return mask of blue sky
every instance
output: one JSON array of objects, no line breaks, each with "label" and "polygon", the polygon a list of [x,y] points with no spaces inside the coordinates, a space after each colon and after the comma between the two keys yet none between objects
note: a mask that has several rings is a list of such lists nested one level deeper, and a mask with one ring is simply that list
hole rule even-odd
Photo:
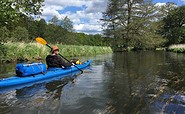
[{"label": "blue sky", "polygon": [[[91,34],[102,33],[102,29],[100,20],[102,17],[102,12],[105,11],[107,4],[108,0],[45,0],[45,1],[41,18],[43,18],[47,21],[51,19],[51,17],[56,16],[60,19],[65,18],[63,17],[68,16],[73,23],[73,26],[76,32],[82,32],[87,34]],[[153,0],[154,3],[159,3],[173,2],[177,4],[178,6],[182,5],[185,5],[185,0]]]}]

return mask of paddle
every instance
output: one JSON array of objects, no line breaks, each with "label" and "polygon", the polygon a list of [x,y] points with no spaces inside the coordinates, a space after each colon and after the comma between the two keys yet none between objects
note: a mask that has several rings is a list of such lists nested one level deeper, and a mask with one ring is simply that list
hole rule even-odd
[{"label": "paddle", "polygon": [[[47,40],[42,39],[44,38],[38,37],[36,39],[37,42],[47,46],[51,49],[52,49],[50,45],[47,45],[49,44],[45,41]],[[81,71],[81,75],[83,73],[83,72],[84,71],[79,68],[73,63],[72,62],[73,66],[74,66],[79,70]],[[59,55],[67,61],[70,62],[70,61],[63,56],[59,53]]]}]

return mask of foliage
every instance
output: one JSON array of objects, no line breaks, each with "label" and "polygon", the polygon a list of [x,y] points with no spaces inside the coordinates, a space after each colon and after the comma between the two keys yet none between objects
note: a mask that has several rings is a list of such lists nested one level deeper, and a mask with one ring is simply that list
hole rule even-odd
[{"label": "foliage", "polygon": [[66,16],[64,19],[63,18],[60,24],[63,28],[70,32],[71,32],[75,31],[73,29],[73,24],[71,20]]},{"label": "foliage", "polygon": [[11,37],[12,36],[11,42],[12,41],[15,39],[16,39],[16,41],[20,42],[24,41],[28,41],[28,35],[29,37],[28,30],[26,28],[18,26],[19,27],[16,27],[12,33]]},{"label": "foliage", "polygon": [[156,19],[159,20],[161,20],[166,17],[169,13],[177,7],[175,3],[171,2],[168,2],[164,5],[155,5],[156,8],[158,12],[157,11],[157,15],[158,15]]},{"label": "foliage", "polygon": [[103,36],[98,34],[94,35],[88,35],[83,33],[79,33],[71,32],[65,29],[61,26],[49,23],[50,24],[46,23],[44,19],[36,20],[30,17],[25,16],[19,20],[18,23],[14,24],[14,26],[9,25],[7,29],[6,27],[0,28],[0,30],[2,33],[0,36],[0,41],[3,42],[9,41],[18,42],[23,42],[21,41],[27,42],[34,41],[36,37],[40,36],[47,40],[48,42],[53,43],[60,43],[70,45],[82,45],[101,46],[110,46],[111,38],[101,37]]},{"label": "foliage", "polygon": [[71,20],[66,16],[66,17],[62,19],[58,19],[55,15],[51,20],[49,20],[50,23],[55,25],[56,27],[57,25],[60,26],[66,30],[70,32],[71,32],[75,31],[73,29],[73,24]]},{"label": "foliage", "polygon": [[0,16],[1,14],[0,21],[1,19],[0,24],[0,26],[4,26],[11,23],[16,21],[20,19],[19,18],[24,14],[24,15],[39,14],[40,14],[40,9],[44,0],[1,0],[0,3],[1,10],[0,11]]},{"label": "foliage", "polygon": [[[160,26],[161,26],[160,20],[164,17],[165,17],[164,13],[169,11],[168,10],[172,7],[168,4],[160,9],[153,4],[151,0],[120,0],[118,1],[114,0],[109,0],[109,4],[106,11],[103,14],[103,19],[101,19],[104,23],[103,25],[104,29],[104,33],[105,35],[113,37],[113,45],[128,48],[128,47],[143,48],[154,48],[162,46],[166,41],[159,33]],[[155,12],[160,12],[161,13],[157,13]]]},{"label": "foliage", "polygon": [[0,34],[1,32],[0,37],[0,44],[4,43],[8,41],[10,35],[10,31],[6,28],[6,26],[0,28]]},{"label": "foliage", "polygon": [[164,25],[162,29],[162,35],[168,39],[168,41],[167,45],[174,44],[176,44],[185,43],[185,18],[184,20],[185,14],[185,6],[181,6],[179,7],[178,7],[172,11],[163,19]]},{"label": "foliage", "polygon": [[47,24],[49,25],[46,25],[45,31],[43,37],[44,38],[48,41],[52,43],[66,43],[67,35],[68,31],[67,31],[60,26],[51,24]]}]

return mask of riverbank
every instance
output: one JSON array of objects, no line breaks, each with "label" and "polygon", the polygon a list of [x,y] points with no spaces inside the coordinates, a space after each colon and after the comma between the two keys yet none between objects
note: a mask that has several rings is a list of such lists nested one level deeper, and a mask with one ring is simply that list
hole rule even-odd
[{"label": "riverbank", "polygon": [[[0,51],[0,61],[3,62],[8,62],[19,61],[32,60],[41,59],[45,59],[45,57],[49,54],[50,50],[47,46],[42,45],[38,43],[15,43],[9,42],[2,45],[1,44]],[[112,53],[112,49],[110,47],[90,46],[82,46],[70,45],[54,44],[57,45],[59,47],[60,51],[61,54],[66,57],[73,57],[95,55],[99,54]]]},{"label": "riverbank", "polygon": [[170,46],[169,46],[167,50],[172,52],[181,53],[185,53],[185,44],[175,44]]}]

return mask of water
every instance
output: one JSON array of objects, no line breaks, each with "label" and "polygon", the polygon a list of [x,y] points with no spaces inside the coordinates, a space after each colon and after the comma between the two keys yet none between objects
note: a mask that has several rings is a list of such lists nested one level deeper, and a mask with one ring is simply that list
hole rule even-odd
[{"label": "water", "polygon": [[[93,61],[90,69],[75,78],[67,78],[45,83],[36,84],[25,88],[14,90],[1,94],[0,95],[0,114],[134,114],[138,113],[145,114],[154,114],[161,113],[168,114],[174,113],[181,114],[185,113],[185,98],[184,94],[185,88],[184,78],[185,70],[185,55],[160,51],[143,51],[139,52],[127,52],[104,55],[100,55],[92,57],[84,57],[79,59],[83,60],[92,59]],[[6,64],[6,66],[2,65],[0,67],[0,78],[8,77],[14,74],[14,65],[10,65]]]}]

